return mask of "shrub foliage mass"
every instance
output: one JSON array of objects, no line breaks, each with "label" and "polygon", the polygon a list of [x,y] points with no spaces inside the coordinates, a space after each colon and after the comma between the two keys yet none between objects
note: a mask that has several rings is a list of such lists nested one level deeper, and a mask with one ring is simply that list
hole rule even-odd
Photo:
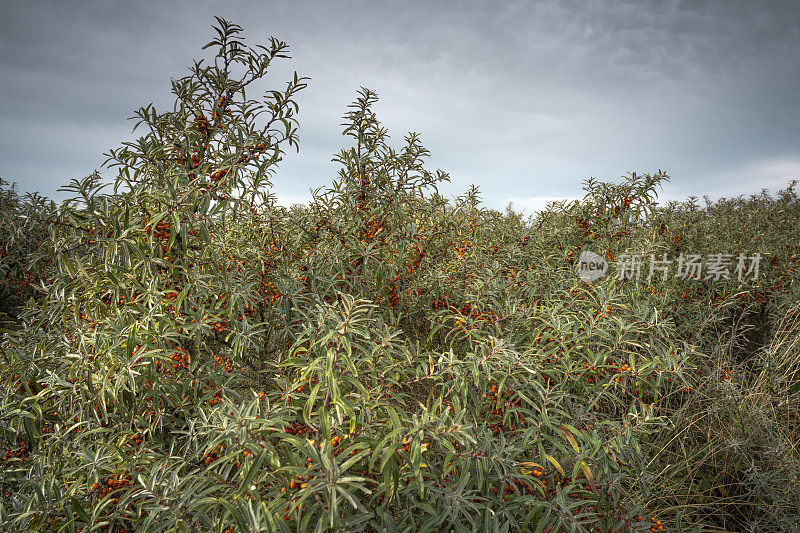
[{"label": "shrub foliage mass", "polygon": [[[341,169],[330,187],[315,190],[310,204],[278,206],[270,182],[286,149],[298,146],[296,97],[308,80],[295,74],[283,90],[269,90],[259,99],[247,98],[275,60],[287,58],[287,44],[272,38],[268,46],[247,47],[236,24],[217,18],[211,63],[195,62],[188,76],[172,81],[175,109],[159,114],[150,104],[135,113],[145,135],[106,155],[116,178],[105,184],[97,172],[65,187],[71,198],[58,204],[37,195],[21,196],[3,180],[0,190],[0,317],[3,323],[0,357],[0,524],[9,531],[723,531],[787,531],[800,521],[798,398],[800,207],[793,183],[783,192],[711,201],[655,202],[666,173],[626,176],[619,184],[587,180],[582,201],[556,203],[530,218],[483,208],[477,188],[449,200],[437,188],[449,175],[425,169],[428,152],[412,132],[396,152],[373,112],[376,94],[362,87],[343,118],[349,146],[334,157]],[[576,260],[587,249],[615,262],[631,255],[678,258],[682,254],[762,255],[758,277],[649,276],[646,260],[639,281],[608,275],[590,284],[576,277]]]}]

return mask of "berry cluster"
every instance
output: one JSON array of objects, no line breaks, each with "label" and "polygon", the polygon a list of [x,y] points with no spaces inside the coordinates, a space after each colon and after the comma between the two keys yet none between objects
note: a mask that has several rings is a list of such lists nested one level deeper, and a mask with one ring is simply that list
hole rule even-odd
[{"label": "berry cluster", "polygon": [[1,460],[4,462],[19,461],[24,461],[29,455],[29,450],[26,443],[24,443],[14,448],[4,452]]},{"label": "berry cluster", "polygon": [[213,463],[219,459],[226,449],[226,445],[220,443],[210,451],[205,454],[202,460],[203,464],[209,465]]},{"label": "berry cluster", "polygon": [[213,182],[217,183],[227,174],[227,170],[225,169],[221,169],[211,174],[210,178]]},{"label": "berry cluster", "polygon": [[168,364],[168,366],[159,361],[156,362],[156,371],[162,373],[168,372],[173,374],[189,368],[191,364],[190,357],[185,348],[179,345],[173,348],[173,351],[169,358],[172,362]]},{"label": "berry cluster", "polygon": [[587,220],[582,218],[577,218],[576,221],[577,226],[587,235],[593,233],[593,227],[591,223]]},{"label": "berry cluster", "polygon": [[156,225],[154,230],[150,224],[145,227],[145,231],[147,235],[152,235],[155,240],[160,241],[168,240],[170,238],[171,228],[172,223],[170,221],[161,219]]},{"label": "berry cluster", "polygon": [[[94,482],[91,486],[91,490],[96,492],[99,498],[104,498],[110,494],[126,489],[133,484],[130,475],[126,474],[118,474],[100,480],[100,482]],[[119,498],[117,495],[114,499],[115,503],[119,501]]]},{"label": "berry cluster", "polygon": [[309,432],[309,428],[305,425],[301,423],[301,424],[295,423],[297,422],[292,422],[290,426],[286,430],[287,433],[294,435],[303,435]]},{"label": "berry cluster", "polygon": [[209,400],[209,405],[211,406],[215,406],[221,403],[222,401],[222,392],[221,390],[217,390],[212,396]]},{"label": "berry cluster", "polygon": [[143,437],[141,433],[138,432],[131,436],[131,441],[134,446],[138,448],[142,445],[143,441]]},{"label": "berry cluster", "polygon": [[194,120],[195,126],[200,133],[204,134],[208,132],[209,124],[207,118],[202,114],[200,114],[195,116]]},{"label": "berry cluster", "polygon": [[627,196],[623,200],[622,205],[614,207],[614,215],[619,215],[623,212],[627,210],[631,207],[633,201],[633,197]]},{"label": "berry cluster", "polygon": [[221,120],[222,116],[225,112],[227,106],[231,99],[228,95],[223,94],[219,99],[212,114],[212,118],[217,121]]},{"label": "berry cluster", "polygon": [[303,475],[291,477],[289,481],[285,486],[281,488],[281,492],[286,492],[287,488],[290,490],[301,490],[305,488],[310,478],[309,476],[304,476]]},{"label": "berry cluster", "polygon": [[371,243],[377,239],[383,244],[385,244],[385,237],[383,234],[385,229],[383,223],[377,220],[373,220],[362,230],[361,241],[367,243]]},{"label": "berry cluster", "polygon": [[219,368],[225,372],[231,372],[233,368],[233,362],[230,358],[221,356],[214,354],[214,358]]}]

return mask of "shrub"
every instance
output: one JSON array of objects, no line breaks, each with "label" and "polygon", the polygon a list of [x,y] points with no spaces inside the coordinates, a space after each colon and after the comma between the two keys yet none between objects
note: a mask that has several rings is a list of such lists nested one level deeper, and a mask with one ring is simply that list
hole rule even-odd
[{"label": "shrub", "polygon": [[[588,181],[582,201],[555,204],[532,219],[482,208],[476,187],[451,201],[437,192],[448,174],[424,168],[428,153],[414,132],[396,152],[372,110],[377,94],[363,87],[345,115],[344,132],[354,144],[334,157],[342,168],[330,187],[317,189],[309,205],[281,208],[268,187],[286,146],[297,146],[295,96],[306,84],[296,73],[284,91],[267,91],[263,102],[245,97],[274,60],[287,57],[286,44],[274,39],[259,52],[244,45],[240,27],[217,17],[214,65],[193,64],[190,76],[172,82],[175,110],[159,114],[149,105],[136,113],[149,132],[107,155],[119,170],[108,193],[98,172],[65,187],[73,197],[59,205],[2,188],[0,231],[8,253],[3,272],[34,272],[24,299],[5,300],[13,328],[5,330],[0,361],[0,443],[6,468],[0,470],[0,521],[10,530],[53,531],[472,530],[553,531],[688,530],[692,528],[783,530],[797,521],[797,363],[797,245],[793,240],[800,205],[792,185],[775,199],[766,195],[713,202],[655,203],[665,173],[630,175],[619,184]],[[604,279],[588,284],[575,277],[576,259],[587,248],[616,261],[632,254],[765,253],[759,279]]]}]

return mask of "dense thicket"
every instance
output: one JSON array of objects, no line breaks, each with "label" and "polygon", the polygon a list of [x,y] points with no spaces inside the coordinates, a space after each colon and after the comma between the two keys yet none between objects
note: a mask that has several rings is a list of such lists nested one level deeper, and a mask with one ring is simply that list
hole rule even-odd
[{"label": "dense thicket", "polygon": [[[97,173],[67,187],[73,198],[59,205],[0,187],[0,304],[4,323],[0,368],[0,524],[12,531],[451,531],[789,530],[800,521],[798,394],[800,203],[792,185],[775,197],[764,194],[709,202],[655,203],[665,173],[630,175],[617,184],[588,181],[582,201],[557,204],[531,218],[482,208],[477,189],[451,200],[436,191],[447,174],[425,170],[426,150],[415,133],[395,152],[372,110],[376,95],[363,88],[345,116],[344,133],[353,143],[334,158],[342,168],[330,187],[316,190],[312,203],[287,209],[276,204],[269,185],[285,146],[297,146],[295,94],[306,85],[296,74],[283,91],[267,91],[260,101],[245,96],[275,59],[286,57],[286,44],[276,40],[256,51],[244,45],[240,27],[219,18],[213,63],[195,63],[189,76],[173,82],[175,108],[159,115],[150,105],[136,113],[149,132],[108,155],[118,172],[108,192]],[[649,276],[649,258],[673,259],[731,253],[728,276],[669,276]],[[633,253],[644,257],[640,280],[606,276],[589,284],[576,277],[576,260],[588,249],[622,266]],[[736,273],[738,255],[748,258],[746,276]],[[755,254],[762,254],[758,276],[752,270]]]}]

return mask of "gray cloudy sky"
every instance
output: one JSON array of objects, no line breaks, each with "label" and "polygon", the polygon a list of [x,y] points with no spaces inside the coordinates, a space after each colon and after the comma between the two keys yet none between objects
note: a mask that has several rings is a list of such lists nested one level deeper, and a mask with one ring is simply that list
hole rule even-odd
[{"label": "gray cloudy sky", "polygon": [[581,196],[581,181],[590,177],[615,181],[628,172],[653,173],[662,168],[672,177],[662,197],[681,199],[689,195],[718,197],[778,190],[800,176],[800,3],[796,0],[562,0],[518,2],[352,2],[65,1],[3,0],[0,22],[0,177],[59,200],[58,187],[98,170],[109,179],[117,170],[101,168],[103,153],[143,134],[143,129],[132,133],[134,110],[153,101],[159,112],[173,109],[169,78],[186,76],[193,59],[210,58],[213,51],[200,48],[214,37],[215,14],[242,26],[248,45],[267,44],[270,35],[289,43],[291,59],[278,62],[262,87],[282,89],[292,72],[311,77],[308,88],[299,93],[300,153],[288,152],[273,182],[283,203],[308,200],[310,188],[329,184],[339,169],[330,159],[350,143],[341,134],[341,118],[361,85],[377,91],[380,100],[374,108],[398,150],[407,131],[416,131],[432,154],[427,167],[450,172],[452,182],[440,188],[446,195],[461,194],[472,184],[479,185],[486,207],[502,209],[510,202],[529,213],[551,199]]}]

